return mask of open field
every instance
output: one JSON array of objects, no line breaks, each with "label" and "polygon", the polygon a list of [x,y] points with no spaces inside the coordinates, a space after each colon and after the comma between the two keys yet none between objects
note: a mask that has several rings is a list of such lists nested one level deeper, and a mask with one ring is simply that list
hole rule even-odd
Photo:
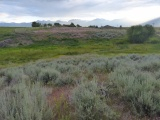
[{"label": "open field", "polygon": [[[141,54],[145,54],[149,53],[150,54],[154,53],[158,54],[160,51],[160,37],[159,28],[157,28],[157,34],[145,43],[143,44],[132,44],[128,43],[126,35],[126,29],[104,29],[82,28],[41,28],[43,29],[37,28],[1,28],[1,36],[7,33],[8,34],[8,38],[3,40],[0,44],[2,46],[0,49],[0,67],[12,66],[42,59],[48,59],[64,55],[74,55],[90,53],[93,54],[109,55],[128,54],[137,53]],[[11,32],[8,33],[5,31],[9,31],[7,29]]]},{"label": "open field", "polygon": [[128,42],[126,32],[128,28],[119,29],[81,28],[54,27],[52,28],[0,28],[0,109],[0,120],[101,120],[160,120],[160,73],[160,28],[155,28],[157,33],[143,44],[132,44]]}]

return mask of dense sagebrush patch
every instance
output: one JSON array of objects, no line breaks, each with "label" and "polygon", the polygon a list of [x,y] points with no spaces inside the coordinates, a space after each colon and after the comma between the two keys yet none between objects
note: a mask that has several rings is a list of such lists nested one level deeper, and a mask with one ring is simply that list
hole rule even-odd
[{"label": "dense sagebrush patch", "polygon": [[52,109],[48,104],[46,100],[46,93],[47,91],[41,87],[42,86],[38,83],[32,84],[24,82],[26,81],[22,81],[17,84],[11,87],[6,88],[0,91],[0,119],[3,120],[51,120],[53,116]]},{"label": "dense sagebrush patch", "polygon": [[18,81],[25,77],[26,78],[30,79],[32,82],[36,81],[40,81],[45,84],[52,84],[60,86],[77,83],[78,80],[82,78],[80,77],[87,77],[88,75],[88,73],[93,74],[93,76],[97,74],[95,73],[102,73],[108,72],[114,69],[117,63],[118,64],[116,60],[112,60],[107,58],[91,56],[87,56],[86,54],[86,57],[80,56],[75,57],[70,59],[71,58],[59,59],[47,62],[43,61],[44,62],[38,62],[33,64],[29,64],[22,67],[18,67],[0,70],[0,76],[4,79],[5,77],[5,82],[6,82],[8,86],[11,83],[15,83],[13,82]]},{"label": "dense sagebrush patch", "polygon": [[140,57],[133,55],[135,56],[130,56],[130,57],[132,61],[130,63],[129,61],[124,63],[122,61],[121,65],[116,68],[110,75],[110,80],[113,84],[114,88],[114,92],[116,88],[117,91],[115,91],[119,93],[123,100],[127,101],[131,104],[133,109],[135,113],[139,114],[140,116],[147,115],[151,116],[159,114],[160,110],[160,91],[159,93],[160,85],[160,81],[158,72],[160,68],[160,60],[159,56],[144,56],[146,57],[138,56]]},{"label": "dense sagebrush patch", "polygon": [[[110,97],[117,97],[114,99],[121,99],[121,101],[127,102],[127,105],[132,108],[131,112],[141,116],[158,116],[160,111],[160,74],[160,56],[156,55],[140,55],[132,54],[130,55],[113,57],[111,58],[93,55],[86,55],[70,57],[64,57],[50,61],[40,61],[35,63],[31,63],[27,65],[20,67],[8,68],[0,70],[0,93],[2,93],[8,97],[11,96],[10,92],[4,93],[3,91],[8,88],[7,92],[14,86],[18,84],[22,79],[25,80],[31,81],[32,84],[39,82],[46,85],[49,84],[62,87],[68,85],[72,85],[76,87],[73,89],[72,100],[71,104],[74,106],[76,115],[80,119],[97,119],[97,117],[103,119],[111,119],[114,112],[111,110],[112,104],[107,104],[106,100]],[[107,93],[107,98],[102,96],[99,92],[100,87],[98,83],[105,82],[104,86]],[[95,78],[97,82],[93,81]]]}]

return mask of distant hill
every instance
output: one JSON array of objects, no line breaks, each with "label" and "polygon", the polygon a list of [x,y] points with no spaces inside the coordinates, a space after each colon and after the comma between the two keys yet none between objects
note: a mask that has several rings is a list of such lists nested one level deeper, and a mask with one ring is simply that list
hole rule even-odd
[{"label": "distant hill", "polygon": [[31,27],[31,23],[17,23],[11,22],[13,23],[0,23],[0,26],[3,27]]},{"label": "distant hill", "polygon": [[[50,20],[46,21],[39,21],[41,20],[35,21],[43,24],[45,23],[49,23],[53,24],[55,23],[59,23],[63,25],[63,24],[67,24],[74,23],[75,25],[78,24],[85,27],[92,25],[95,25],[101,27],[99,26],[104,26],[108,25],[116,27],[119,27],[121,25],[127,27],[125,26],[129,26],[134,25],[134,23],[126,20],[124,19],[120,19],[110,20],[112,21],[108,20],[97,18],[98,19],[90,20],[91,21],[76,19],[72,19],[68,21],[63,21],[59,20],[55,21],[48,21]],[[0,26],[7,27],[31,27],[31,23],[0,23]]]},{"label": "distant hill", "polygon": [[160,27],[160,17],[158,18],[156,18],[148,21],[144,23],[141,24],[144,25],[148,24],[152,25],[156,27]]},{"label": "distant hill", "polygon": [[[99,26],[104,26],[108,25],[116,27],[119,27],[120,25],[125,26],[130,26],[134,24],[134,23],[131,22],[123,19],[119,19],[111,20],[112,21],[109,20],[97,18],[98,19],[90,20],[91,21],[77,19],[73,19],[68,21],[67,23],[65,21],[65,24],[69,24],[72,22],[75,24],[78,24],[82,26],[86,26],[95,25],[101,27]],[[61,23],[63,23],[62,20]]]}]

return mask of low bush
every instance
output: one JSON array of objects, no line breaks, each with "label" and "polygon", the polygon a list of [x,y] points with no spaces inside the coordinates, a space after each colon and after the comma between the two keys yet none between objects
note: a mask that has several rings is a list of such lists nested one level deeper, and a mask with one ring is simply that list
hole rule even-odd
[{"label": "low bush", "polygon": [[51,69],[45,68],[47,69],[42,69],[39,75],[38,76],[40,81],[41,81],[45,84],[50,83],[48,82],[52,82],[54,85],[55,82],[58,78],[60,74],[59,72],[53,69]]},{"label": "low bush", "polygon": [[53,115],[52,108],[47,104],[46,97],[46,93],[47,91],[43,89],[39,83],[31,84],[24,81],[21,82],[14,86],[6,88],[0,92],[0,119],[3,120],[52,120]]},{"label": "low bush", "polygon": [[100,119],[104,120],[109,119],[107,120],[116,119],[116,115],[112,110],[106,103],[104,96],[103,96],[98,92],[100,92],[100,88],[97,83],[98,82],[92,81],[88,82],[83,82],[74,89],[72,93],[72,101],[75,106],[75,111],[78,118],[78,119],[83,120],[96,120]]},{"label": "low bush", "polygon": [[2,75],[5,80],[5,84],[8,85],[10,85],[12,83],[13,84],[19,81],[20,80],[21,80],[25,77],[26,77],[22,69],[20,68],[12,68],[8,69],[5,69],[1,71],[1,75],[3,72],[3,75]]},{"label": "low bush", "polygon": [[26,65],[23,69],[24,73],[31,79],[29,80],[36,81],[38,80],[38,77],[41,71],[41,68],[36,66],[37,65],[28,65],[27,67]]},{"label": "low bush", "polygon": [[137,68],[128,67],[122,68],[124,67],[120,67],[110,74],[110,79],[114,87],[114,90],[117,89],[116,93],[118,93],[121,97],[124,100],[129,102],[133,109],[134,110],[132,111],[141,116],[146,116],[144,115],[153,116],[159,114],[160,110],[160,95],[159,91],[160,87],[160,81],[156,79],[153,73],[141,71],[136,69]]}]

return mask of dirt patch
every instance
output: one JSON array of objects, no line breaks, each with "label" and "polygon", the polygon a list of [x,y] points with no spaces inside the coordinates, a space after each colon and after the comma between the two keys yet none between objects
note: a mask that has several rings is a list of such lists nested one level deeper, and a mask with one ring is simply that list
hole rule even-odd
[{"label": "dirt patch", "polygon": [[14,43],[13,39],[5,39],[7,40],[0,41],[0,47],[6,47]]},{"label": "dirt patch", "polygon": [[70,101],[71,90],[75,87],[71,86],[65,86],[63,87],[59,87],[53,88],[52,92],[50,92],[52,93],[48,95],[48,98],[49,102],[54,102],[54,100],[59,99],[63,96],[64,97],[69,101]]},{"label": "dirt patch", "polygon": [[32,40],[31,39],[26,36],[28,35],[23,35],[17,34],[14,39],[6,39],[2,41],[0,41],[0,47],[15,47],[23,45],[23,46],[33,44]]}]

